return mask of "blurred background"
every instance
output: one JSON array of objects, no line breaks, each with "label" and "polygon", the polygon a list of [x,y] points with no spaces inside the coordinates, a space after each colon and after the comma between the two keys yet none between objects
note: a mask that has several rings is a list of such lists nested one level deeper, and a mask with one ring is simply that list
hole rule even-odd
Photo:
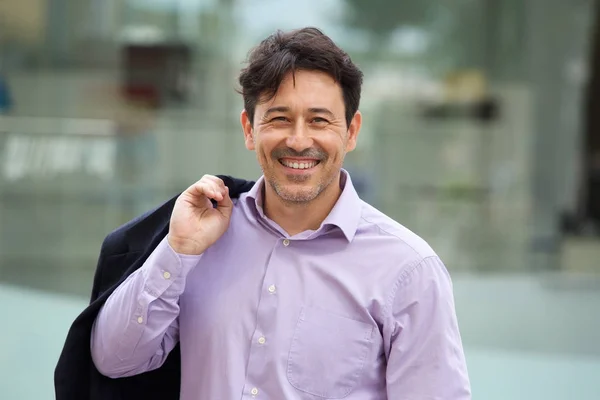
[{"label": "blurred background", "polygon": [[53,399],[52,373],[71,322],[87,304],[101,241],[115,227],[177,194],[205,173],[230,175],[255,180],[260,173],[254,154],[245,149],[238,120],[242,105],[235,80],[249,49],[275,30],[317,25],[348,51],[366,75],[361,108],[365,122],[357,150],[349,155],[346,164],[363,198],[428,240],[444,259],[453,277],[457,307],[475,399],[600,399],[600,25],[600,2],[589,0],[91,0],[0,0],[0,343],[0,398],[8,400]]}]

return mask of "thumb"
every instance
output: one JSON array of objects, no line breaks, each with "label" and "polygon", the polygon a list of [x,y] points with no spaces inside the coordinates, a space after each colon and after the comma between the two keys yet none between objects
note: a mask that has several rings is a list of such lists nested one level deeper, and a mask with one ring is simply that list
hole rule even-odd
[{"label": "thumb", "polygon": [[229,189],[226,185],[225,189],[225,193],[223,197],[223,200],[217,202],[217,210],[222,214],[227,217],[230,217],[232,213],[233,207],[233,203],[229,195]]}]

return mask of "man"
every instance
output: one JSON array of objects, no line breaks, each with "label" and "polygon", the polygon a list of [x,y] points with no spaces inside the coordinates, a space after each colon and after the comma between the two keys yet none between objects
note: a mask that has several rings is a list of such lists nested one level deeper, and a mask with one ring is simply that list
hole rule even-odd
[{"label": "man", "polygon": [[308,28],[286,33],[276,32],[253,50],[239,78],[244,104],[241,120],[246,147],[255,152],[264,175],[234,203],[221,179],[207,175],[187,189],[175,202],[167,234],[144,264],[113,292],[96,319],[91,338],[92,359],[100,372],[111,378],[134,376],[160,367],[178,342],[181,350],[181,399],[430,399],[461,400],[470,398],[470,389],[448,272],[434,251],[418,236],[359,199],[349,176],[342,166],[345,154],[355,148],[362,121],[359,105],[363,75],[344,51],[317,29]]}]

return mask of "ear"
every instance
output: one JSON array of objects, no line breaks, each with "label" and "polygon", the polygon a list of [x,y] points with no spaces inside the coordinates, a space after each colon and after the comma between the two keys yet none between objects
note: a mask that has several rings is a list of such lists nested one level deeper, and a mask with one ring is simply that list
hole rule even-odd
[{"label": "ear", "polygon": [[254,140],[253,135],[253,126],[248,114],[246,110],[244,109],[241,114],[240,119],[244,135],[246,148],[249,150],[255,150]]},{"label": "ear", "polygon": [[348,133],[346,147],[346,152],[350,152],[356,148],[358,136],[362,125],[362,115],[360,111],[357,111],[354,116],[348,128]]}]

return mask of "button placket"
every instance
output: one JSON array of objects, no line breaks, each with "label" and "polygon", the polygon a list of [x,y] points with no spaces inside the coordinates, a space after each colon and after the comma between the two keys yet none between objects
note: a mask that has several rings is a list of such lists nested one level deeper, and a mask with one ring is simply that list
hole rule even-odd
[{"label": "button placket", "polygon": [[276,267],[282,260],[277,256],[277,252],[287,251],[283,248],[291,243],[288,239],[280,239],[275,244],[273,250],[274,253],[266,266],[262,289],[258,306],[257,318],[254,332],[250,347],[250,351],[248,363],[248,375],[246,381],[245,393],[249,398],[256,399],[263,397],[260,393],[260,388],[254,385],[261,381],[265,365],[269,358],[269,345],[267,337],[272,334],[276,307],[278,301],[277,297],[278,289],[276,285],[277,280]]}]

